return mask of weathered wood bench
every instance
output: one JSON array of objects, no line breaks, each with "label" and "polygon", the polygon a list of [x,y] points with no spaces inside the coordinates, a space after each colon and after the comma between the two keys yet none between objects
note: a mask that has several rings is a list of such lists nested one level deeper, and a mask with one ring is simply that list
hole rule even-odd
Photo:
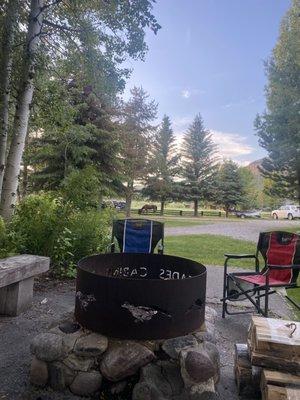
[{"label": "weathered wood bench", "polygon": [[27,309],[31,304],[33,296],[33,290],[34,276],[40,274],[49,270],[50,258],[46,257],[31,255],[19,255],[0,260],[0,314],[4,315],[15,316]]}]

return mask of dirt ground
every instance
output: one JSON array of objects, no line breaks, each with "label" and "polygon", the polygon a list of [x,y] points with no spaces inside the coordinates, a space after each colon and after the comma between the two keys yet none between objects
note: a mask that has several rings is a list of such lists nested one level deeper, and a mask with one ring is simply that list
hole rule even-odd
[{"label": "dirt ground", "polygon": [[[69,316],[73,309],[75,290],[74,282],[46,282],[37,284],[34,295],[34,301],[30,310],[17,317],[0,317],[0,400],[72,400],[80,399],[69,392],[55,393],[49,390],[36,390],[29,385],[29,371],[31,358],[29,347],[32,338],[38,334],[47,330]],[[235,342],[245,342],[250,315],[233,317],[222,320],[220,306],[216,304],[209,304],[219,313],[215,325],[218,345],[221,356],[221,381],[219,385],[219,391],[222,399],[238,400],[233,375],[233,347]]]}]

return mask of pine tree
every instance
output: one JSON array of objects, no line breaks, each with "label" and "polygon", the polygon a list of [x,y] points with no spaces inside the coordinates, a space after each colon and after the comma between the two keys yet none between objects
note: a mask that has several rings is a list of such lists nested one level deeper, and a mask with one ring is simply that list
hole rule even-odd
[{"label": "pine tree", "polygon": [[238,165],[230,160],[226,160],[221,166],[217,176],[216,185],[216,195],[217,203],[224,206],[227,218],[230,209],[234,208],[239,204],[243,202],[245,198],[245,191],[242,177],[240,173]]},{"label": "pine tree", "polygon": [[256,118],[255,125],[261,146],[267,150],[269,157],[263,161],[263,172],[265,176],[272,179],[275,183],[272,187],[272,194],[281,197],[296,198],[300,201],[300,0],[293,0],[292,5],[282,22],[279,39],[266,66],[268,81],[266,89],[267,109],[265,113]]},{"label": "pine tree", "polygon": [[149,100],[149,95],[142,88],[134,87],[131,91],[131,98],[124,104],[123,111],[123,121],[120,132],[120,140],[122,144],[121,156],[123,163],[122,169],[123,175],[123,190],[126,200],[126,216],[130,216],[131,204],[136,181],[142,180],[146,177],[148,169],[149,153],[153,137],[153,133],[155,128],[152,123],[156,116],[157,109],[157,105],[153,100]]},{"label": "pine tree", "polygon": [[163,118],[161,126],[155,135],[149,163],[150,167],[143,192],[144,195],[155,201],[160,201],[161,205],[160,213],[163,215],[164,211],[165,202],[172,199],[174,188],[174,177],[179,173],[179,155],[176,153],[175,138],[173,131],[171,127],[171,122],[169,117],[165,115]]},{"label": "pine tree", "polygon": [[194,215],[198,217],[198,212],[199,200],[209,199],[212,194],[214,182],[213,182],[216,169],[215,146],[212,140],[210,132],[205,129],[203,121],[200,114],[198,114],[184,136],[181,152],[182,156],[182,175],[183,179],[182,184],[183,185],[181,197],[186,200],[193,201],[194,203]]},{"label": "pine tree", "polygon": [[80,170],[92,165],[98,173],[103,186],[99,188],[99,192],[106,190],[116,177],[119,165],[117,155],[119,148],[116,133],[116,124],[112,122],[112,116],[105,104],[94,92],[92,86],[82,87],[75,79],[67,82],[55,79],[48,82],[44,95],[43,107],[37,110],[34,120],[36,127],[40,127],[40,132],[35,138],[31,138],[27,151],[30,155],[26,159],[34,171],[30,177],[30,182],[34,190],[44,189],[49,190],[56,190],[60,188],[66,178],[75,170]]}]

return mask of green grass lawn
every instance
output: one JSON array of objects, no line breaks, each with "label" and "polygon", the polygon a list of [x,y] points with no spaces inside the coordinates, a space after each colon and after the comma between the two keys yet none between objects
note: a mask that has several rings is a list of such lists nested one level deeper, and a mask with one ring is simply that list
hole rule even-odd
[{"label": "green grass lawn", "polygon": [[[224,236],[217,235],[204,234],[202,235],[169,236],[165,238],[165,254],[174,255],[189,258],[204,264],[211,265],[224,265],[224,253],[241,253],[254,254],[256,249],[254,244],[247,241],[239,240]],[[253,266],[253,260],[249,262],[249,260],[243,260],[242,266],[239,262],[239,266],[245,267],[249,267]]]},{"label": "green grass lawn", "polygon": [[[229,253],[254,254],[256,249],[254,244],[250,242],[219,235],[214,235],[204,234],[202,235],[170,236],[165,238],[165,254],[174,255],[191,259],[204,264],[205,265],[216,265],[223,266],[224,262],[224,253]],[[254,268],[253,260],[232,260],[230,265],[233,266],[247,268]],[[288,294],[296,303],[300,305],[300,288],[288,290]],[[298,284],[300,287],[300,276],[298,279]]]},{"label": "green grass lawn", "polygon": [[281,232],[282,231],[286,231],[290,232],[299,233],[300,235],[300,223],[297,223],[297,225],[295,224],[294,226],[280,227]]}]

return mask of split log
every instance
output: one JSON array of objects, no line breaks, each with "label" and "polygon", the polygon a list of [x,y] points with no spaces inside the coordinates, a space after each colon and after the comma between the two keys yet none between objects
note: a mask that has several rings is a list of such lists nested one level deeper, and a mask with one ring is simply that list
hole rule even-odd
[{"label": "split log", "polygon": [[264,368],[261,374],[261,381],[260,385],[262,394],[263,392],[264,394],[268,385],[283,387],[287,387],[300,389],[300,376],[294,375],[289,373],[276,371],[265,369]]},{"label": "split log", "polygon": [[254,395],[259,392],[259,379],[256,379],[256,385],[253,384],[253,373],[249,355],[248,348],[247,344],[235,344],[235,352],[234,371],[238,392],[239,394],[248,395]]},{"label": "split log", "polygon": [[267,385],[262,398],[264,400],[299,400],[300,398],[300,391],[299,389],[283,387],[275,386],[271,385]]}]

